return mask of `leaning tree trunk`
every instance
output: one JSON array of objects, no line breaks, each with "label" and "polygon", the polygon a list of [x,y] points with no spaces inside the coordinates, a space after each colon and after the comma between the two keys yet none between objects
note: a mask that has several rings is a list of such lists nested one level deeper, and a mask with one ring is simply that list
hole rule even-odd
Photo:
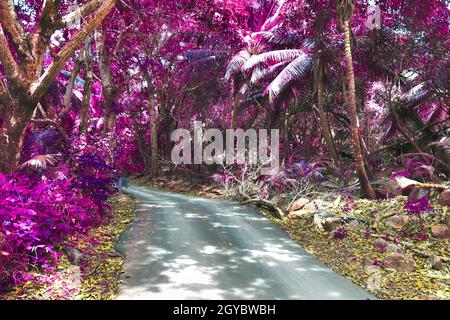
[{"label": "leaning tree trunk", "polygon": [[348,98],[349,102],[348,104],[350,116],[351,136],[356,168],[360,182],[362,195],[370,199],[374,199],[376,195],[367,175],[365,168],[360,141],[359,126],[356,103],[356,98],[355,79],[353,65],[353,61],[351,49],[351,35],[350,22],[347,18],[344,22],[345,42],[346,77],[348,84]]},{"label": "leaning tree trunk", "polygon": [[324,103],[323,72],[323,66],[321,65],[319,69],[317,88],[317,96],[319,116],[321,125],[322,133],[326,142],[328,146],[329,151],[332,157],[334,165],[337,167],[339,166],[339,157],[333,139],[327,115],[325,111]]},{"label": "leaning tree trunk", "polygon": [[70,110],[71,106],[72,98],[76,80],[79,74],[81,69],[81,65],[83,61],[83,54],[80,53],[77,58],[69,79],[67,83],[66,88],[64,99],[64,107],[61,113],[64,114],[68,112]]}]

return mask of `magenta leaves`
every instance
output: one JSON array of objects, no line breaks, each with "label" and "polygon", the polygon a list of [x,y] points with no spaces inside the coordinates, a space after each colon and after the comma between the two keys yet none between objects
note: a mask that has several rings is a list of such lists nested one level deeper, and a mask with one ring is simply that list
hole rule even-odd
[{"label": "magenta leaves", "polygon": [[103,160],[91,155],[79,156],[76,167],[66,168],[64,164],[59,167],[50,169],[45,174],[35,174],[17,173],[13,175],[0,174],[0,287],[19,283],[25,279],[26,273],[30,268],[39,269],[46,271],[51,269],[59,255],[62,243],[67,236],[88,231],[90,227],[99,224],[106,217],[110,208],[104,203],[114,190],[111,186],[114,177],[113,171]]}]

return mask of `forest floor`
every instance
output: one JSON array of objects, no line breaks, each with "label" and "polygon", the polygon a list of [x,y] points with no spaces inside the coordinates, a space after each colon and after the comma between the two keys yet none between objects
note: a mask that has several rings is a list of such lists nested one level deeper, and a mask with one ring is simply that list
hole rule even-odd
[{"label": "forest floor", "polygon": [[[438,224],[437,220],[443,215],[442,209],[432,201],[435,211],[425,216],[424,222],[415,217],[406,215],[404,208],[407,198],[402,197],[381,201],[370,201],[356,198],[344,199],[337,197],[337,192],[332,193],[325,193],[308,200],[329,204],[327,211],[330,215],[347,219],[347,224],[332,226],[328,231],[317,225],[314,214],[300,211],[300,215],[290,215],[283,219],[278,219],[265,209],[261,210],[273,223],[277,224],[287,232],[289,236],[308,252],[314,255],[330,268],[355,283],[367,289],[381,299],[450,300],[450,242],[448,238],[438,240],[431,230],[432,226]],[[225,198],[224,193],[220,186],[209,183],[195,183],[185,178],[161,178],[156,180],[140,177],[132,180],[135,184],[192,195],[215,199]],[[378,226],[374,232],[374,223]],[[402,268],[408,271],[396,271]]]},{"label": "forest floor", "polygon": [[100,226],[92,229],[86,234],[82,234],[69,238],[65,244],[65,253],[60,258],[54,271],[47,273],[34,272],[29,275],[33,278],[23,285],[13,289],[3,296],[0,295],[0,300],[109,300],[115,298],[118,288],[119,278],[124,261],[123,257],[116,253],[115,245],[119,236],[126,228],[134,217],[136,205],[136,200],[129,196],[123,194],[119,194],[112,197],[108,202],[112,207],[112,211],[108,220]]}]

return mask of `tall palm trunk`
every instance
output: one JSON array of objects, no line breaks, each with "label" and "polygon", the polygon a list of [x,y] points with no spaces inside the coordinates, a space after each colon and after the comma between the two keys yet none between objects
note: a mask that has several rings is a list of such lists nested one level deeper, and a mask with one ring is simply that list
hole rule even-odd
[{"label": "tall palm trunk", "polygon": [[360,141],[358,116],[357,114],[356,99],[355,78],[354,74],[352,53],[351,48],[351,33],[350,22],[349,18],[344,20],[345,44],[346,75],[346,79],[348,83],[348,98],[349,102],[348,104],[350,116],[351,136],[356,168],[360,182],[362,195],[370,199],[374,199],[376,195],[367,175],[365,168]]},{"label": "tall palm trunk", "polygon": [[333,139],[327,115],[325,111],[324,102],[323,74],[324,72],[323,67],[321,64],[318,71],[317,96],[319,116],[320,120],[322,133],[327,144],[328,148],[333,160],[333,162],[336,167],[339,166],[339,157]]}]

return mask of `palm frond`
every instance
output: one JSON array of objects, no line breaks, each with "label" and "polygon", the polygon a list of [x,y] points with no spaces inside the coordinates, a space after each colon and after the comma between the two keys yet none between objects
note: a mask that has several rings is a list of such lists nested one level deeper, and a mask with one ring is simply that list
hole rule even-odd
[{"label": "palm frond", "polygon": [[414,108],[422,103],[430,97],[431,93],[431,91],[427,88],[427,84],[424,82],[412,88],[402,96],[402,99],[410,108]]},{"label": "palm frond", "polygon": [[271,103],[290,85],[294,82],[299,80],[303,78],[306,74],[312,67],[312,58],[302,52],[302,55],[298,57],[287,66],[281,72],[270,84],[265,90],[265,94],[269,93],[269,99]]},{"label": "palm frond", "polygon": [[287,0],[275,0],[271,9],[271,12],[269,12],[269,15],[266,20],[263,24],[261,28],[261,30],[266,31],[272,30],[272,29],[277,27],[280,23],[281,19],[281,11],[286,1]]},{"label": "palm frond", "polygon": [[274,32],[266,35],[265,37],[268,43],[278,46],[289,47],[295,46],[301,43],[303,37],[301,32],[296,30],[290,30],[279,28]]},{"label": "palm frond", "polygon": [[240,72],[242,67],[249,58],[250,60],[250,53],[246,50],[242,50],[234,56],[228,64],[226,68],[225,80],[228,81],[236,74]]},{"label": "palm frond", "polygon": [[275,77],[280,71],[282,68],[286,66],[289,62],[283,62],[279,63],[264,69],[259,68],[255,68],[253,71],[250,81],[253,85],[261,81],[266,79]]},{"label": "palm frond", "polygon": [[25,168],[30,168],[38,170],[41,169],[45,170],[49,164],[50,165],[52,166],[57,163],[58,159],[61,155],[59,154],[47,154],[45,155],[38,155],[26,161],[22,164],[21,163],[20,168],[24,169]]},{"label": "palm frond", "polygon": [[285,50],[277,50],[263,53],[258,55],[254,55],[249,58],[245,63],[242,68],[245,73],[251,70],[255,67],[262,64],[269,63],[278,63],[282,62],[291,61],[305,54],[302,50],[294,49],[287,49]]}]

